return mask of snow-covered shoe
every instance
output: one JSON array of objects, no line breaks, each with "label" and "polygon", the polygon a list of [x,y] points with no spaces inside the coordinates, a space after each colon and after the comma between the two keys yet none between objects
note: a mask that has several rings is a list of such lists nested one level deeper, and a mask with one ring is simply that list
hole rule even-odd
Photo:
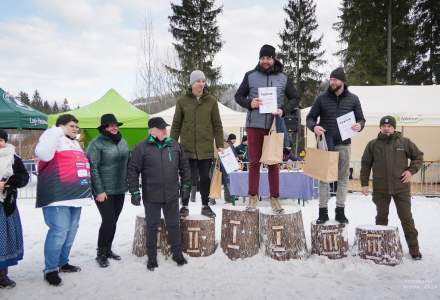
[{"label": "snow-covered shoe", "polygon": [[58,271],[54,271],[46,273],[44,277],[47,282],[51,285],[55,286],[59,286],[62,282],[62,280],[59,276],[59,275]]},{"label": "snow-covered shoe", "polygon": [[188,263],[187,261],[183,255],[184,254],[176,254],[178,255],[173,255],[172,258],[177,264],[179,266],[183,266],[183,265]]},{"label": "snow-covered shoe", "polygon": [[71,265],[68,263],[67,263],[61,267],[60,270],[62,272],[69,273],[80,272],[81,270],[81,268],[77,266]]},{"label": "snow-covered shoe", "polygon": [[410,245],[409,250],[411,257],[415,260],[421,260],[422,258],[422,254],[420,253],[419,246],[417,245],[415,246],[411,246]]},{"label": "snow-covered shoe", "polygon": [[154,269],[158,267],[157,258],[155,257],[148,257],[147,265],[147,269],[150,271],[154,271]]},{"label": "snow-covered shoe", "polygon": [[179,212],[180,218],[186,218],[189,214],[189,209],[187,207],[183,206],[182,206]]},{"label": "snow-covered shoe", "polygon": [[97,256],[95,260],[96,260],[98,264],[101,268],[105,268],[109,266],[109,263],[107,255],[107,249],[105,248],[98,248],[97,251]]},{"label": "snow-covered shoe", "polygon": [[317,220],[316,219],[316,224],[323,224],[329,220],[328,212],[328,208],[326,207],[321,207],[323,208],[319,208],[319,216]]},{"label": "snow-covered shoe", "polygon": [[343,207],[336,207],[335,210],[335,220],[340,223],[347,224],[349,223],[349,220],[346,218],[344,210],[346,209]]},{"label": "snow-covered shoe", "polygon": [[216,215],[208,205],[204,206],[203,206],[201,210],[201,214],[208,217],[213,218],[217,217],[216,216]]},{"label": "snow-covered shoe", "polygon": [[7,276],[8,272],[7,268],[3,270],[0,270],[0,289],[10,289],[15,287],[16,285],[16,283]]},{"label": "snow-covered shoe", "polygon": [[115,260],[121,260],[121,256],[115,253],[110,249],[107,252],[107,257]]},{"label": "snow-covered shoe", "polygon": [[248,203],[246,207],[247,210],[256,210],[259,198],[259,196],[257,195],[249,195],[249,198]]},{"label": "snow-covered shoe", "polygon": [[279,198],[271,197],[270,198],[270,204],[273,211],[274,212],[278,214],[280,214],[284,212],[284,210],[281,206],[279,202]]}]

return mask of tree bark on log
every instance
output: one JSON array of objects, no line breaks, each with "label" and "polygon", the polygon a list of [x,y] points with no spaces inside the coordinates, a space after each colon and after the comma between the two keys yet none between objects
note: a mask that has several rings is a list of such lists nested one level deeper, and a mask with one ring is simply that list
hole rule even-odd
[{"label": "tree bark on log", "polygon": [[[147,239],[147,226],[145,221],[145,217],[142,215],[137,215],[135,223],[135,230],[132,249],[132,253],[139,257],[145,256],[147,253],[146,241]],[[161,219],[161,224],[158,228],[157,237],[157,248],[165,257],[170,256],[170,246],[167,239],[167,233],[165,225],[164,219]]]},{"label": "tree bark on log", "polygon": [[356,232],[355,241],[353,246],[354,250],[354,255],[357,255],[364,259],[369,259],[378,264],[389,265],[399,265],[402,261],[403,253],[399,235],[398,228],[393,226],[371,225],[369,226],[360,226],[356,228]]},{"label": "tree bark on log", "polygon": [[190,215],[181,221],[182,247],[183,251],[190,256],[195,257],[207,256],[211,255],[215,252],[216,248],[215,237],[215,219],[211,218],[201,215]]},{"label": "tree bark on log", "polygon": [[347,257],[348,252],[349,248],[348,239],[348,233],[345,225],[337,222],[333,223],[327,222],[324,224],[316,224],[315,220],[311,224],[311,254],[324,255],[331,259],[337,259]]},{"label": "tree bark on log", "polygon": [[234,260],[241,258],[245,258],[253,256],[259,252],[259,214],[258,210],[250,211],[246,211],[245,207],[234,207],[232,206],[227,208],[223,208],[222,213],[221,242],[221,247],[229,259]]},{"label": "tree bark on log", "polygon": [[276,214],[269,208],[260,209],[260,243],[265,247],[265,255],[277,260],[301,259],[307,257],[307,249],[303,223],[301,210],[296,209],[291,207],[292,208],[287,208],[283,214]]}]

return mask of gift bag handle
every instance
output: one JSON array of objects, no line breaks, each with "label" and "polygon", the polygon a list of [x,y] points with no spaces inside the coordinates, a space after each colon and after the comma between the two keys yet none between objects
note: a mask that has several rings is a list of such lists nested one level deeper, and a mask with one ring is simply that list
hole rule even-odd
[{"label": "gift bag handle", "polygon": [[321,136],[317,136],[317,148],[320,149],[325,150],[323,151],[328,151],[328,146],[325,138],[325,134],[323,132]]}]

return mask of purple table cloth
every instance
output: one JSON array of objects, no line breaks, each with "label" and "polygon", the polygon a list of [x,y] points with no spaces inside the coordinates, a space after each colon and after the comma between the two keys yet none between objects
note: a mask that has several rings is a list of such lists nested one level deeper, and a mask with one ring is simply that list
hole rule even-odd
[{"label": "purple table cloth", "polygon": [[[280,198],[288,198],[310,200],[313,198],[313,178],[307,176],[301,171],[280,171]],[[248,171],[237,171],[229,174],[230,184],[230,194],[237,196],[248,196]],[[265,198],[269,197],[268,171],[261,171],[260,174],[259,195]]]}]

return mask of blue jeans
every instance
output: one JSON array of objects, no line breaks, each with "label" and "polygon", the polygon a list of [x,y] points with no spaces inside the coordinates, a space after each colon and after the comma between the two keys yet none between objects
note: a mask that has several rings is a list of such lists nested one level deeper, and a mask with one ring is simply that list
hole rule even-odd
[{"label": "blue jeans", "polygon": [[81,207],[55,206],[42,207],[45,222],[49,228],[46,238],[44,249],[45,263],[44,273],[55,271],[58,271],[60,267],[68,263],[70,251],[76,235],[81,212]]}]

